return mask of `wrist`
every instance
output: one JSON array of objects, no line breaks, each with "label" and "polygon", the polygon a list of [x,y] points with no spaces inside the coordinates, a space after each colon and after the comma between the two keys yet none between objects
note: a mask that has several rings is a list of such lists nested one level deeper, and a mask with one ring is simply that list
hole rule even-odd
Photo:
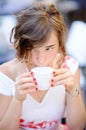
[{"label": "wrist", "polygon": [[76,86],[72,87],[74,88],[70,90],[66,89],[66,93],[71,96],[73,97],[79,95],[79,89],[77,84]]},{"label": "wrist", "polygon": [[13,98],[13,99],[15,102],[22,103],[24,101],[22,99],[18,99],[15,95]]}]

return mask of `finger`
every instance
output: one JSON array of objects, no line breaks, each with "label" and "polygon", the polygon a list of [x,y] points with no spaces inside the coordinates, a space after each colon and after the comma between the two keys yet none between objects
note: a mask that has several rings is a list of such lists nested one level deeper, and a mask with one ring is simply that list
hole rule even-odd
[{"label": "finger", "polygon": [[69,78],[73,76],[68,70],[66,73],[60,74],[54,77],[54,80],[55,82],[61,80]]},{"label": "finger", "polygon": [[[71,82],[73,82],[73,78],[72,77],[70,77],[66,79],[63,79],[63,80],[59,80],[55,82],[54,84],[56,87],[58,85],[68,84],[71,85]],[[69,83],[70,83],[70,84]]]},{"label": "finger", "polygon": [[24,95],[28,94],[28,93],[33,91],[37,91],[39,89],[36,87],[32,87],[31,89],[29,88],[24,90],[20,90],[18,93],[20,94],[18,95]]},{"label": "finger", "polygon": [[20,85],[27,83],[33,83],[34,81],[32,77],[25,77],[21,78],[21,79],[17,81]]},{"label": "finger", "polygon": [[73,88],[74,88],[74,82],[70,81],[72,82],[68,82],[64,85],[66,89],[67,91],[67,89],[70,90]]},{"label": "finger", "polygon": [[32,76],[31,72],[28,72],[24,73],[16,78],[16,80],[18,80],[22,78]]},{"label": "finger", "polygon": [[70,70],[66,69],[62,68],[63,69],[58,69],[54,70],[53,74],[54,76],[68,72]]},{"label": "finger", "polygon": [[32,88],[34,89],[29,89],[28,92],[38,91],[38,88]]},{"label": "finger", "polygon": [[18,90],[22,90],[35,88],[36,87],[35,83],[26,83],[26,84],[18,86],[17,89]]}]

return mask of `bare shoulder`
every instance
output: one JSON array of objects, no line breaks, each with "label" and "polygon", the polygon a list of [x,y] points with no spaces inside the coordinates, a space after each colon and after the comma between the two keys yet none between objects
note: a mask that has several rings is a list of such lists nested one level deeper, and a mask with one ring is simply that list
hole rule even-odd
[{"label": "bare shoulder", "polygon": [[[16,59],[14,59],[1,65],[0,66],[0,72],[1,72],[13,80],[15,80],[16,66],[17,62],[16,64]],[[3,94],[0,94],[0,120],[2,120],[8,108],[12,98],[12,96],[8,96]],[[2,85],[1,87],[3,87]]]},{"label": "bare shoulder", "polygon": [[16,63],[17,65],[16,59],[14,59],[12,60],[7,62],[1,65],[0,66],[0,72],[1,72],[10,78],[14,80],[15,75],[16,71]]}]

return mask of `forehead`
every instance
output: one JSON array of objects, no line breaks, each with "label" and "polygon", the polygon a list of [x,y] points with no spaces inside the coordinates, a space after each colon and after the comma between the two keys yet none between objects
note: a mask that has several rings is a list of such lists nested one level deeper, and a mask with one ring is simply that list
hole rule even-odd
[{"label": "forehead", "polygon": [[41,44],[38,44],[37,46],[37,44],[32,47],[44,47],[52,45],[57,45],[55,44],[59,45],[58,37],[57,36],[55,32],[53,30],[48,37],[47,41]]}]

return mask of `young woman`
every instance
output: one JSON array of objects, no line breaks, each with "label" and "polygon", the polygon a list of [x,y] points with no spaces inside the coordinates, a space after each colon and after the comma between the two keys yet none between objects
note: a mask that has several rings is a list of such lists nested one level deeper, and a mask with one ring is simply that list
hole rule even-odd
[{"label": "young woman", "polygon": [[[80,77],[79,73],[78,64],[76,60],[71,57],[66,55],[65,47],[66,32],[66,28],[62,17],[59,11],[55,7],[54,5],[45,3],[36,3],[29,8],[20,12],[17,16],[18,24],[12,29],[11,40],[14,35],[14,46],[16,50],[16,58],[0,66],[0,130],[33,130],[37,129],[42,130],[59,130],[58,126],[60,121],[64,114],[66,109],[66,113],[67,123],[70,130],[83,130],[85,121],[85,111],[81,95],[80,88]],[[51,86],[48,90],[42,91],[38,90],[37,86],[37,82],[32,75],[31,69],[40,66],[46,66],[54,68],[54,72],[52,73],[53,77],[50,82]]]}]

